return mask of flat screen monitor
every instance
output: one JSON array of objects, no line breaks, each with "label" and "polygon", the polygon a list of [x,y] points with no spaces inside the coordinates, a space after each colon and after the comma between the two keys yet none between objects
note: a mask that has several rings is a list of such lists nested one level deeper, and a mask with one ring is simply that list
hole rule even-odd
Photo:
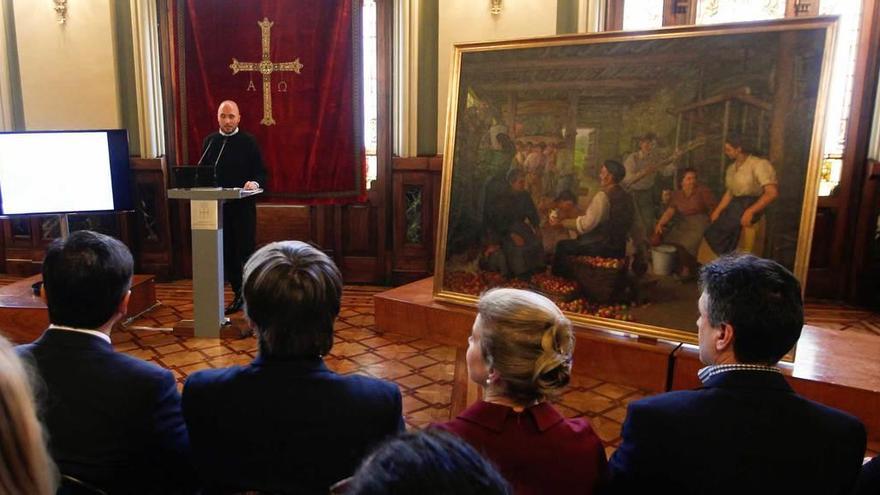
[{"label": "flat screen monitor", "polygon": [[24,215],[124,211],[133,209],[131,185],[129,173],[128,139],[126,129],[112,130],[0,132],[0,215]]}]

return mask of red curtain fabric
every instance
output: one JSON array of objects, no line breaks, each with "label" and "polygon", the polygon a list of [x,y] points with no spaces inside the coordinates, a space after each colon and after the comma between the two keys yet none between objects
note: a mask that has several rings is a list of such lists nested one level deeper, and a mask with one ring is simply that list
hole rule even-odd
[{"label": "red curtain fabric", "polygon": [[[175,7],[175,54],[174,83],[178,125],[177,146],[177,163],[190,164],[198,162],[203,138],[217,129],[216,111],[220,102],[227,99],[236,100],[241,110],[240,128],[254,135],[261,147],[269,175],[268,194],[274,200],[311,204],[362,201],[366,196],[361,84],[360,0],[177,0]],[[299,73],[274,65],[267,84],[260,68],[266,43],[259,23],[265,19],[272,23],[268,38],[268,60],[274,64],[302,65]],[[261,123],[268,115],[264,99],[264,91],[270,95],[272,126]],[[230,66],[234,60],[251,64],[235,74]]]}]

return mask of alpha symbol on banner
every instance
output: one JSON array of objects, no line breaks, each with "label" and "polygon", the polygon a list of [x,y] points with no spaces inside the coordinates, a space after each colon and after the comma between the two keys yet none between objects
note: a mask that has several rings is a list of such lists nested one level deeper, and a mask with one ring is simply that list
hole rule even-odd
[{"label": "alpha symbol on banner", "polygon": [[[234,57],[229,67],[233,71],[233,75],[245,71],[258,72],[262,73],[263,105],[263,118],[260,123],[267,126],[276,124],[272,115],[271,76],[273,72],[292,71],[300,75],[303,66],[298,57],[290,62],[277,63],[270,61],[270,33],[274,22],[265,17],[258,24],[261,30],[262,50],[262,58],[260,62],[240,62]],[[252,81],[247,90],[251,90]]]}]

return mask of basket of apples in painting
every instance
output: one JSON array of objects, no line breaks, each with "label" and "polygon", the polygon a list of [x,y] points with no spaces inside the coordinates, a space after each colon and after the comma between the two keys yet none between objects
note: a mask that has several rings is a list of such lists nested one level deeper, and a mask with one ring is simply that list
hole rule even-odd
[{"label": "basket of apples in painting", "polygon": [[626,258],[608,258],[592,256],[573,256],[570,261],[574,278],[583,289],[584,294],[590,302],[603,303],[614,302],[623,298],[626,286]]},{"label": "basket of apples in painting", "polygon": [[485,271],[481,274],[485,287],[488,289],[504,286],[507,280],[501,273],[492,271]]},{"label": "basket of apples in painting", "polygon": [[627,321],[634,321],[630,311],[630,306],[625,304],[611,305],[604,305],[591,303],[583,298],[577,298],[570,301],[557,303],[560,309],[567,312],[577,313],[583,315]]},{"label": "basket of apples in painting", "polygon": [[547,273],[542,272],[532,276],[531,281],[532,285],[542,294],[557,303],[570,301],[578,297],[579,293],[579,289],[577,283],[573,281]]},{"label": "basket of apples in painting", "polygon": [[478,296],[487,288],[481,277],[477,274],[465,271],[452,271],[445,274],[443,287],[448,290],[470,295]]}]

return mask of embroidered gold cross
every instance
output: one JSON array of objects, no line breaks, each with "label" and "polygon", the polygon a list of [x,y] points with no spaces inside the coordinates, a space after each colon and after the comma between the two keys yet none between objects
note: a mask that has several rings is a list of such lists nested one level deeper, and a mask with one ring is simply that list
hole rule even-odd
[{"label": "embroidered gold cross", "polygon": [[270,31],[274,23],[265,18],[258,22],[262,35],[262,59],[259,63],[255,62],[239,62],[235,57],[229,66],[232,70],[234,75],[242,71],[254,71],[262,73],[263,85],[263,118],[260,123],[267,126],[276,124],[272,114],[271,83],[271,74],[276,71],[293,71],[300,75],[303,65],[297,57],[293,62],[273,63],[270,59]]}]

